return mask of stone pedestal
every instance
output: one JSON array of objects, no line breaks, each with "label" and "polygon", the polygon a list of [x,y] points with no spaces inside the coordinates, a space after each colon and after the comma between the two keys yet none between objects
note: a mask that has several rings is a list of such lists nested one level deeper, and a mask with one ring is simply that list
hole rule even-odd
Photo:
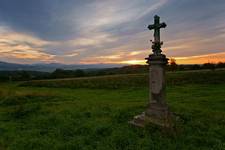
[{"label": "stone pedestal", "polygon": [[150,68],[149,69],[150,73],[149,74],[150,80],[149,87],[150,85],[149,92],[149,103],[145,112],[144,112],[140,115],[134,117],[133,121],[129,122],[132,124],[137,126],[144,127],[146,124],[151,123],[165,127],[172,127],[171,114],[166,103],[166,92],[165,69],[166,65],[168,62],[168,60],[165,55],[162,54],[158,55],[153,54],[146,58]]}]

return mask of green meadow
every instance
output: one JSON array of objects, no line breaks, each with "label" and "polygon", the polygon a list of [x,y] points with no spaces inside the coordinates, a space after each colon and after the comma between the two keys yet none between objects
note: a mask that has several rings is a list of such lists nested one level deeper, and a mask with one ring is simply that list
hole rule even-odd
[{"label": "green meadow", "polygon": [[167,101],[170,108],[174,115],[174,129],[163,129],[154,125],[150,125],[144,128],[139,128],[129,125],[128,122],[136,115],[144,111],[148,101],[148,78],[147,74],[132,74],[79,78],[34,81],[22,82],[0,83],[0,150],[29,150],[34,149],[65,150],[91,150],[95,149],[100,150],[201,150],[225,150],[225,70],[205,71],[173,72],[167,73]]}]

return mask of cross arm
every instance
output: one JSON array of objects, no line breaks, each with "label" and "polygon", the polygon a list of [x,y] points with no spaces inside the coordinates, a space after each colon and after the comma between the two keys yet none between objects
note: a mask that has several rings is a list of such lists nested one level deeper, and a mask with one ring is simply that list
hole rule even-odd
[{"label": "cross arm", "polygon": [[155,25],[149,25],[148,28],[150,30],[154,29],[155,27]]},{"label": "cross arm", "polygon": [[160,24],[160,28],[165,28],[167,26],[166,23],[164,23],[164,22]]}]

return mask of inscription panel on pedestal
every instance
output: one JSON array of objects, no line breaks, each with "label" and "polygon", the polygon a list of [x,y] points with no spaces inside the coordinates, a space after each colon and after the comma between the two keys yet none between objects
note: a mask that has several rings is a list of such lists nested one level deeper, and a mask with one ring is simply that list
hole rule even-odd
[{"label": "inscription panel on pedestal", "polygon": [[159,94],[162,88],[163,82],[162,84],[163,80],[162,82],[163,75],[163,71],[162,68],[158,67],[152,67],[150,71],[150,84],[151,92],[155,94]]}]

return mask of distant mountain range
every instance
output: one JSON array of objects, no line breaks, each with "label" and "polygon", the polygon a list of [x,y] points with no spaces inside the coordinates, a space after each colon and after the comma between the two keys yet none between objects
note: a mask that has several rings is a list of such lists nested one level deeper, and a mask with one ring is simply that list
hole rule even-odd
[{"label": "distant mountain range", "polygon": [[56,69],[74,70],[79,69],[97,69],[108,68],[121,67],[124,65],[116,64],[71,64],[69,65],[57,63],[53,63],[45,64],[46,63],[40,64],[20,64],[4,62],[0,61],[0,71],[10,71],[23,70],[36,71],[51,72],[55,70]]}]

